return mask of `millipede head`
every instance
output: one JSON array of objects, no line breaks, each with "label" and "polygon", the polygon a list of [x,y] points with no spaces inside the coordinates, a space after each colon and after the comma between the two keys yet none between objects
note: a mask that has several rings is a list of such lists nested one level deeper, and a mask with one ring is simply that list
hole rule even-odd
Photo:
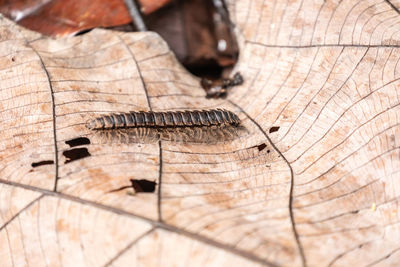
[{"label": "millipede head", "polygon": [[233,125],[239,125],[241,121],[240,119],[235,113],[231,112],[230,113],[233,121]]},{"label": "millipede head", "polygon": [[97,127],[96,119],[92,120],[87,121],[86,125],[85,125],[87,129],[92,130],[96,129]]},{"label": "millipede head", "polygon": [[240,124],[241,120],[240,119],[236,114],[229,110],[225,109],[217,109],[217,110],[222,112],[224,115],[225,124],[229,124],[234,125],[236,126]]}]

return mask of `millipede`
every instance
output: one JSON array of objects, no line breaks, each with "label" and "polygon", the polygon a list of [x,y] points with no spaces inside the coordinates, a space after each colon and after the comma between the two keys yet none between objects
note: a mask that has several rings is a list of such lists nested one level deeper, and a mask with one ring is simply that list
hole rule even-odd
[{"label": "millipede", "polygon": [[229,125],[221,125],[219,126],[185,127],[166,128],[168,127],[161,128],[149,127],[123,128],[111,130],[100,131],[94,136],[91,137],[94,138],[93,143],[111,144],[112,143],[122,144],[141,143],[155,143],[160,140],[175,143],[200,144],[217,144],[232,141],[242,137],[248,133],[245,127]]},{"label": "millipede", "polygon": [[241,123],[239,117],[234,113],[228,110],[222,109],[212,109],[208,110],[195,110],[173,111],[159,112],[147,111],[132,111],[128,113],[113,113],[95,118],[86,122],[86,127],[91,130],[107,130],[116,129],[139,128],[171,128],[194,127],[221,126],[237,126]]}]

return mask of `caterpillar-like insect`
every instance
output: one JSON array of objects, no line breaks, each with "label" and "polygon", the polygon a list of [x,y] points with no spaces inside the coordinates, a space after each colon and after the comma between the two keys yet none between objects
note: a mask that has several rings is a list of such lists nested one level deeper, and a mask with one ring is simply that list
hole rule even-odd
[{"label": "caterpillar-like insect", "polygon": [[237,126],[241,123],[239,117],[234,113],[228,110],[222,109],[212,109],[210,110],[194,110],[159,112],[148,112],[140,111],[138,112],[134,111],[127,113],[114,113],[101,116],[87,122],[86,127],[92,130],[102,130],[115,129],[134,128],[144,127],[147,128],[163,128],[186,127],[202,127],[207,126],[230,125]]}]

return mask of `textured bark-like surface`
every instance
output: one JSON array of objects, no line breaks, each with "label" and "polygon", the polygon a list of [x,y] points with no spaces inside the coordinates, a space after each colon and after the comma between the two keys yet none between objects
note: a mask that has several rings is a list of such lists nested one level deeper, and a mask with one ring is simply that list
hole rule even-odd
[{"label": "textured bark-like surface", "polygon": [[[84,35],[62,40],[49,39],[21,28],[0,17],[0,224],[0,257],[4,266],[155,266],[159,265],[196,266],[264,265],[287,266],[395,266],[400,260],[400,210],[400,133],[399,42],[400,18],[397,1],[280,1],[228,1],[231,18],[235,24],[241,52],[236,69],[245,77],[245,83],[232,89],[226,100],[206,99],[198,80],[182,68],[161,38],[154,33],[125,33],[97,30]],[[216,144],[192,144],[163,141],[151,143],[102,142],[95,132],[85,128],[86,121],[102,114],[134,110],[155,111],[224,108],[237,113],[248,131],[235,140]],[[143,183],[156,182],[156,189],[134,193]]]}]

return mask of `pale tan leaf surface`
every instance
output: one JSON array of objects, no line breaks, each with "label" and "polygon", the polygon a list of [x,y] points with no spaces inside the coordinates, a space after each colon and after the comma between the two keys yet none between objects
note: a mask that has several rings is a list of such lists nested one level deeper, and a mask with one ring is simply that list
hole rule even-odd
[{"label": "pale tan leaf surface", "polygon": [[[159,265],[198,266],[244,265],[325,266],[372,265],[395,266],[400,259],[399,197],[400,193],[399,60],[399,3],[386,1],[241,1],[227,2],[241,47],[240,58],[236,68],[245,77],[245,83],[231,91],[227,100],[207,100],[198,80],[183,68],[160,37],[152,33],[126,33],[98,30],[70,39],[52,40],[20,28],[4,18],[0,18],[0,117],[2,134],[0,138],[0,219],[1,257],[7,266],[17,265],[80,266],[155,266]],[[168,142],[137,144],[106,141],[84,127],[85,121],[99,114],[137,110],[203,109],[216,107],[227,108],[237,113],[248,131],[236,140],[217,144],[187,144]],[[134,193],[129,179],[144,179],[158,183],[154,193]],[[90,143],[70,148],[69,140],[80,137],[90,138]],[[74,150],[87,156],[72,161],[68,156]]]},{"label": "pale tan leaf surface", "polygon": [[[103,265],[112,257],[150,229],[150,225],[140,220],[120,216],[114,212],[99,209],[78,202],[51,196],[44,196],[22,209],[14,220],[2,228],[0,239],[1,257],[3,266],[11,265],[18,266],[28,265],[33,266],[65,266],[84,265],[99,266]],[[29,190],[3,185],[5,191],[9,190],[22,191],[17,196],[24,194],[31,195]]]},{"label": "pale tan leaf surface", "polygon": [[[237,255],[227,255],[225,251],[219,249],[201,242],[193,240],[179,234],[159,229],[146,236],[133,245],[122,255],[115,260],[110,262],[110,266],[162,266],[169,265],[167,262],[169,258],[176,259],[173,266],[225,266],[233,264],[240,266],[260,266],[260,265]],[[157,252],[157,257],[153,257],[156,250]],[[180,244],[178,250],[176,244]]]}]

